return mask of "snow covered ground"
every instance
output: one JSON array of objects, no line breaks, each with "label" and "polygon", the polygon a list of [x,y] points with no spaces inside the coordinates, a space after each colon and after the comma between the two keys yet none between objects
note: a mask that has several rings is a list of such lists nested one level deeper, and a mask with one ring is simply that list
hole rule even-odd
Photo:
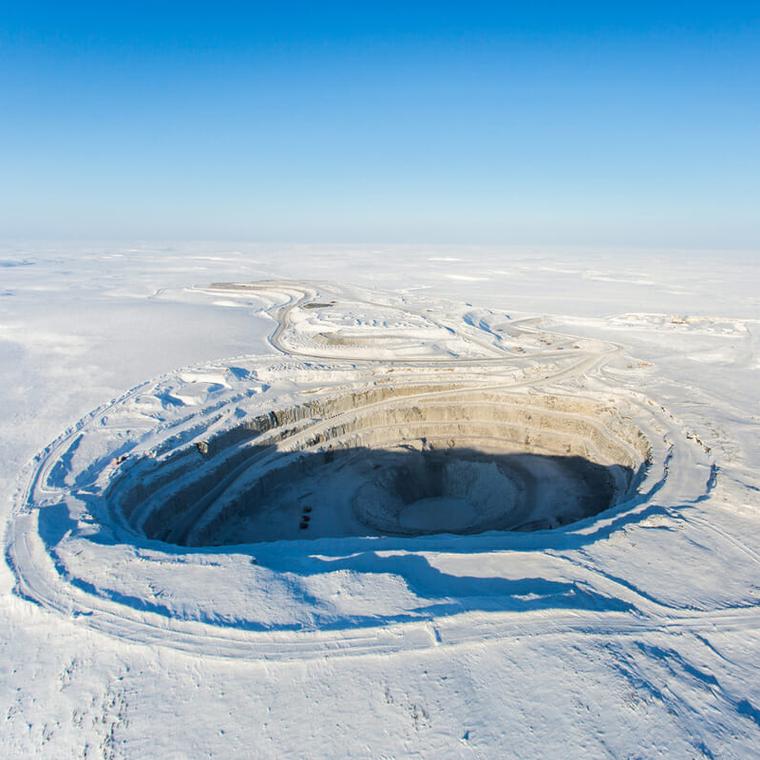
[{"label": "snow covered ground", "polygon": [[[760,279],[754,254],[716,252],[237,246],[225,244],[35,246],[0,248],[0,473],[6,561],[0,574],[0,741],[8,757],[755,757],[760,750],[760,452]],[[460,451],[465,442],[468,454],[447,468],[445,493],[386,496],[399,468],[432,450]],[[266,491],[270,514],[244,512],[246,494],[279,471],[283,487]],[[589,504],[592,466],[613,473],[605,503]],[[491,484],[510,495],[506,513],[491,497]],[[567,510],[553,529],[546,523],[563,503]],[[437,512],[454,535],[435,531]],[[348,466],[329,457],[348,450]]]}]

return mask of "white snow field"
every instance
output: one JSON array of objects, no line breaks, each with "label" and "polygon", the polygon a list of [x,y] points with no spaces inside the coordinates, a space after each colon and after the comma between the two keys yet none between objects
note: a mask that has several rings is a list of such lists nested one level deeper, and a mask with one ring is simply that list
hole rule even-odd
[{"label": "white snow field", "polygon": [[242,245],[7,245],[0,250],[0,464],[5,560],[0,577],[0,744],[3,758],[367,757],[750,758],[760,755],[760,271],[754,253]]}]

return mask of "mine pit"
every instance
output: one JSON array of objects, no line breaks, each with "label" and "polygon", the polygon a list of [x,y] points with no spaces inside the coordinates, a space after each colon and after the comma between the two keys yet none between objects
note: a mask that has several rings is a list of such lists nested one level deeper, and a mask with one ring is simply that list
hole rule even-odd
[{"label": "mine pit", "polygon": [[497,391],[415,386],[370,388],[272,411],[206,442],[206,447],[187,446],[160,460],[144,461],[113,487],[112,500],[130,526],[151,539],[189,546],[235,545],[268,541],[370,536],[407,536],[555,529],[598,514],[635,496],[647,468],[650,446],[641,431],[611,404],[568,396],[507,393]]}]

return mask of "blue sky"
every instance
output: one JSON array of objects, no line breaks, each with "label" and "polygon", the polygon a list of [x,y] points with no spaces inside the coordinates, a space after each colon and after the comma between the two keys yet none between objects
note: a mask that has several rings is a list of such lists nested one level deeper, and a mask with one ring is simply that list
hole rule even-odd
[{"label": "blue sky", "polygon": [[0,2],[0,238],[218,239],[341,242],[485,243],[760,248],[760,3],[558,3],[78,2]]}]

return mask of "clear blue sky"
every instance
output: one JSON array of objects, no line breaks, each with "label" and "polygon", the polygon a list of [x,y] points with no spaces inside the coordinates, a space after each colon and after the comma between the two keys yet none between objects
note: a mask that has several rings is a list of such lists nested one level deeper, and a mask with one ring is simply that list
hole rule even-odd
[{"label": "clear blue sky", "polygon": [[0,238],[235,239],[296,241],[445,242],[728,247],[760,247],[760,3],[686,2],[353,2],[45,2],[0,0]]}]

